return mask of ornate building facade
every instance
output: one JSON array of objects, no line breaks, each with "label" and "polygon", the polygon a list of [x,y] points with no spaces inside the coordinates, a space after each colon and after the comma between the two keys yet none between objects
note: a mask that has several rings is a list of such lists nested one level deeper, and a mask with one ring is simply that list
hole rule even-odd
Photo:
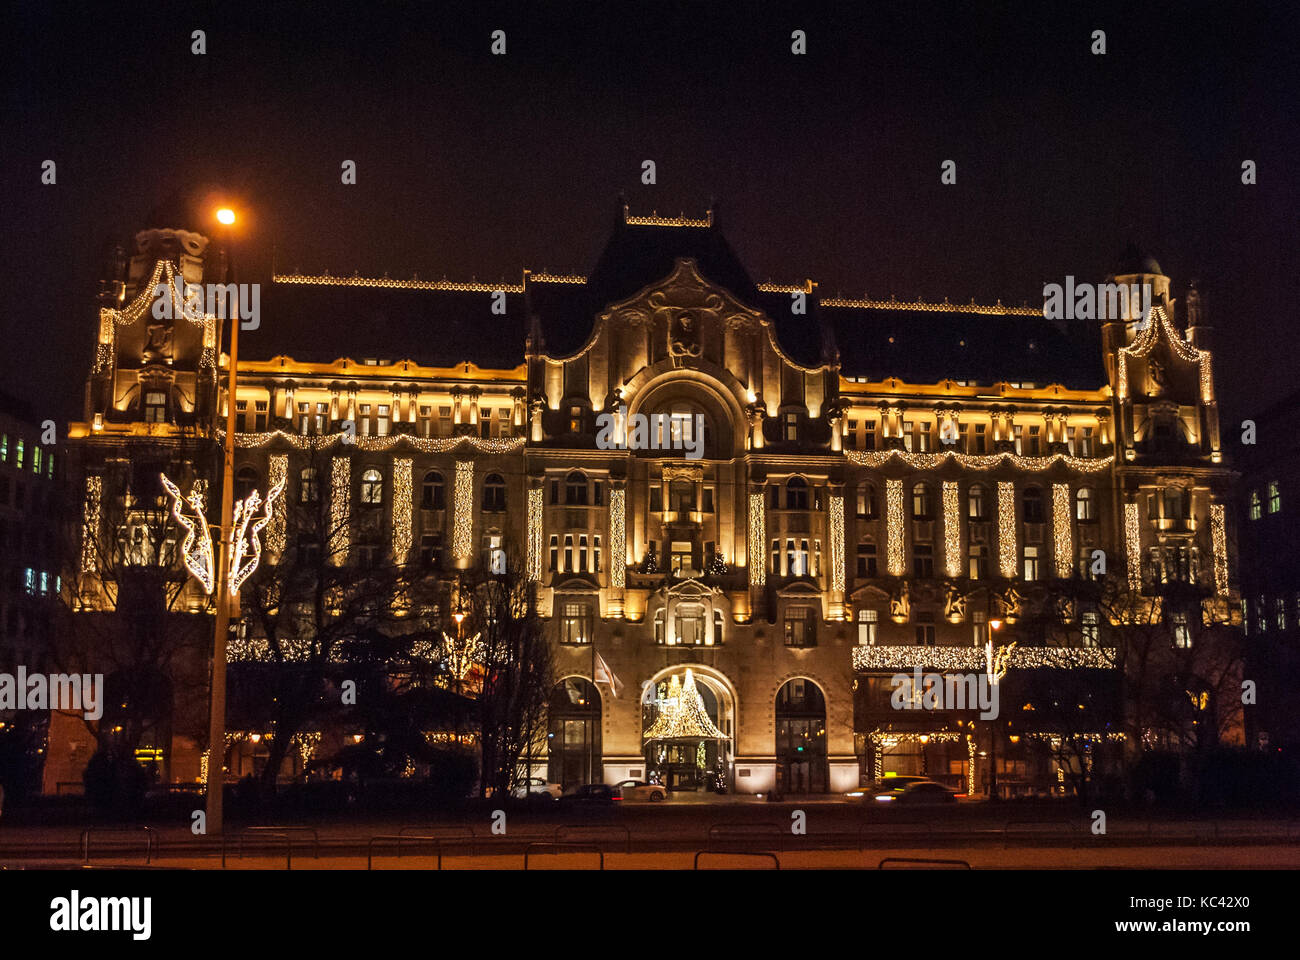
[{"label": "ornate building facade", "polygon": [[[1112,280],[1153,285],[1152,316],[1053,322],[1040,309],[822,296],[815,282],[754,283],[730,249],[716,220],[633,216],[623,207],[594,270],[586,278],[525,271],[517,283],[277,274],[263,297],[261,326],[240,337],[236,486],[263,490],[283,479],[289,504],[326,498],[339,514],[365,509],[365,526],[336,529],[330,548],[347,565],[420,564],[442,578],[521,560],[552,631],[559,680],[553,702],[547,775],[560,782],[657,778],[679,789],[715,786],[742,793],[843,791],[892,773],[926,773],[978,792],[994,769],[1003,784],[1059,787],[1070,765],[1050,745],[1075,738],[1100,745],[1123,740],[1133,718],[1111,693],[1124,687],[1113,630],[1139,597],[1175,647],[1235,609],[1232,532],[1206,326],[1194,290],[1178,305],[1158,263],[1130,253]],[[208,237],[159,221],[137,235],[135,255],[120,259],[102,290],[97,360],[87,384],[85,421],[71,425],[84,497],[82,589],[94,592],[96,541],[132,538],[129,521],[107,530],[110,477],[147,453],[150,472],[165,464],[183,488],[215,475],[199,448],[224,425],[226,357],[213,319],[155,319],[153,288],[177,274],[195,283],[215,274]],[[890,708],[891,676],[904,671],[984,672],[990,658],[1005,661],[1016,724],[986,727],[973,711],[904,712]],[[1083,728],[1049,720],[1035,702],[1078,681],[1096,693]],[[292,529],[281,506],[267,533],[267,564],[322,545]],[[596,441],[609,414],[616,442],[630,439],[626,423],[644,414],[669,449]],[[232,657],[256,644],[256,625],[241,631]],[[598,657],[621,682],[618,695],[595,666]]]}]

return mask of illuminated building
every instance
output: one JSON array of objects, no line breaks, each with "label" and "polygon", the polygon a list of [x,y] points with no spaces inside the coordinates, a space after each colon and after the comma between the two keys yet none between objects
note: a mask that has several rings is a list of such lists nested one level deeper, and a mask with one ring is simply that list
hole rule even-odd
[{"label": "illuminated building", "polygon": [[[336,521],[360,509],[374,521],[358,531],[336,523],[330,561],[342,565],[430,558],[431,577],[492,565],[511,552],[538,583],[542,614],[554,625],[559,685],[552,706],[587,757],[552,753],[550,777],[561,780],[663,777],[680,789],[719,783],[739,793],[844,791],[880,773],[928,772],[964,786],[977,782],[972,737],[949,716],[889,715],[880,696],[890,674],[907,666],[979,670],[989,621],[1006,622],[997,642],[1018,642],[1005,685],[1021,673],[1090,669],[1110,685],[1117,669],[1104,644],[1043,651],[1018,632],[1054,590],[1090,576],[1100,555],[1107,573],[1142,594],[1180,583],[1207,591],[1209,608],[1233,610],[1232,531],[1214,535],[1230,476],[1223,459],[1205,325],[1195,295],[1177,305],[1157,264],[1139,256],[1115,270],[1116,282],[1153,284],[1156,304],[1152,321],[1048,321],[1037,308],[821,296],[816,281],[755,284],[731,251],[712,212],[700,220],[630,215],[624,207],[590,276],[525,272],[508,283],[277,274],[264,295],[261,327],[240,337],[237,474],[258,490],[287,475],[286,501],[326,496]],[[138,236],[139,253],[109,285],[84,422],[72,425],[87,471],[129,455],[132,442],[212,437],[225,404],[209,325],[184,319],[159,326],[140,305],[163,257],[187,278],[202,278],[207,238],[180,230],[149,230]],[[665,414],[674,425],[703,423],[699,460],[672,449],[598,449],[597,417],[625,408],[631,416]],[[688,671],[715,736],[686,744],[645,737],[682,689]],[[627,686],[621,701],[591,686],[591,642]],[[267,530],[268,559],[292,556],[299,538],[278,513]],[[1098,612],[1071,601],[1058,607],[1065,624],[1096,624]]]}]

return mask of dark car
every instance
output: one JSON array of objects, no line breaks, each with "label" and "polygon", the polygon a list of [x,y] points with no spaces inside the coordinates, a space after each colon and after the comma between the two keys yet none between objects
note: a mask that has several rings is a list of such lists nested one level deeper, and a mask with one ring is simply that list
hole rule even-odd
[{"label": "dark car", "polygon": [[934,781],[916,781],[905,785],[902,790],[894,794],[895,803],[910,805],[914,804],[923,805],[956,802],[956,795],[942,784]]},{"label": "dark car", "polygon": [[882,796],[899,794],[909,784],[917,782],[930,782],[928,777],[909,775],[902,775],[898,776],[887,777],[873,785],[861,787],[847,793],[850,798],[872,799]]},{"label": "dark car", "polygon": [[580,785],[560,796],[559,802],[577,802],[607,804],[611,804],[622,799],[619,788],[608,784],[598,783]]}]

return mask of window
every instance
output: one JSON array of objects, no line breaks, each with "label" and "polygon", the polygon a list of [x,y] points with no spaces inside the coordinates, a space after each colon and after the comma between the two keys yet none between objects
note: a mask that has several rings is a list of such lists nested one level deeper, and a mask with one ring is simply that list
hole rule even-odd
[{"label": "window", "polygon": [[987,424],[976,424],[974,429],[975,435],[975,441],[973,453],[978,454],[983,454],[987,453]]},{"label": "window", "polygon": [[987,629],[987,612],[978,610],[973,612],[972,617],[972,624],[973,646],[980,647],[984,646],[988,638]]},{"label": "window", "polygon": [[850,448],[860,449],[858,442],[857,433],[858,421],[855,419],[847,419],[844,434],[850,440],[845,446],[846,450]]},{"label": "window", "polygon": [[569,406],[568,431],[575,434],[582,432],[583,411],[581,406],[575,405]]},{"label": "window", "polygon": [[927,544],[915,544],[913,552],[913,572],[915,577],[926,579],[933,578],[934,570],[933,547]]},{"label": "window", "polygon": [[654,636],[656,644],[660,645],[664,645],[665,641],[665,612],[662,607],[656,611],[654,618]]},{"label": "window", "polygon": [[873,578],[877,576],[877,555],[876,544],[865,541],[858,544],[857,549],[857,577],[862,578]]},{"label": "window", "polygon": [[1014,452],[1018,455],[1023,455],[1023,426],[1019,425],[1014,425],[1013,429],[1014,445]]},{"label": "window", "polygon": [[789,576],[809,576],[809,544],[807,539],[797,539],[790,538],[786,540],[787,550],[787,570]]},{"label": "window", "polygon": [[601,535],[594,535],[593,540],[593,562],[592,571],[596,573],[600,573],[602,569],[602,560]]},{"label": "window", "polygon": [[304,534],[299,536],[297,543],[297,553],[298,561],[301,566],[311,567],[319,565],[320,559],[320,542],[311,536]]},{"label": "window", "polygon": [[988,519],[989,494],[988,488],[981,484],[977,483],[970,486],[968,493],[968,517],[974,521],[984,521]]},{"label": "window", "polygon": [[1266,601],[1264,595],[1259,595],[1256,607],[1257,630],[1261,633],[1265,632],[1267,627]]},{"label": "window", "polygon": [[1083,458],[1088,458],[1093,456],[1093,427],[1081,427],[1076,456]]},{"label": "window", "polygon": [[1273,514],[1280,512],[1280,485],[1278,481],[1274,480],[1268,483],[1268,513]]},{"label": "window", "polygon": [[912,489],[912,517],[916,520],[928,520],[933,518],[933,498],[930,486],[925,483],[916,483]]},{"label": "window", "polygon": [[359,404],[358,431],[361,436],[366,437],[371,435],[371,404]]},{"label": "window", "polygon": [[18,439],[16,445],[16,466],[18,469],[22,469],[24,464],[24,450],[25,448],[23,439]]},{"label": "window", "polygon": [[795,442],[798,438],[798,421],[799,417],[797,412],[785,412],[782,419],[784,440],[788,442]]},{"label": "window", "polygon": [[266,431],[269,401],[263,400],[255,400],[254,405],[255,411],[253,429],[258,432]]},{"label": "window", "polygon": [[442,475],[435,471],[430,471],[423,477],[421,493],[421,508],[428,510],[445,510],[445,488]]},{"label": "window", "polygon": [[1045,515],[1042,493],[1038,488],[1031,487],[1025,490],[1022,496],[1023,519],[1026,524],[1032,523],[1039,524],[1044,523]]},{"label": "window", "polygon": [[592,636],[592,618],[589,604],[582,602],[571,602],[565,601],[562,606],[561,629],[560,642],[567,644],[587,644],[591,642]]},{"label": "window", "polygon": [[916,423],[914,434],[914,443],[913,445],[915,452],[922,453],[930,452],[932,435],[929,421],[921,421]]},{"label": "window", "polygon": [[1163,492],[1163,519],[1174,521],[1181,521],[1184,517],[1184,491],[1178,487],[1168,487]]},{"label": "window", "polygon": [[1094,648],[1100,646],[1100,633],[1099,616],[1096,611],[1084,611],[1081,616],[1081,637],[1083,646]]},{"label": "window", "polygon": [[711,514],[715,512],[714,499],[714,487],[704,487],[702,493],[702,499],[701,512],[707,514]]},{"label": "window", "polygon": [[1276,624],[1278,630],[1287,630],[1287,619],[1284,599],[1278,598],[1274,600]]},{"label": "window", "polygon": [[903,421],[903,432],[904,446],[907,452],[914,452],[914,425],[913,421]]},{"label": "window", "polygon": [[795,476],[786,483],[786,509],[795,510],[808,510],[809,498],[807,482],[801,477]]},{"label": "window", "polygon": [[675,616],[676,644],[693,646],[704,644],[704,609],[702,605],[697,603],[682,603],[677,606]]},{"label": "window", "polygon": [[1092,488],[1084,487],[1078,490],[1075,497],[1075,506],[1076,520],[1083,522],[1088,522],[1096,519],[1096,510],[1095,493]]},{"label": "window", "polygon": [[596,506],[602,506],[604,502],[603,492],[604,488],[604,483],[600,480],[594,480],[592,484],[592,504]]},{"label": "window", "polygon": [[376,506],[383,503],[383,481],[382,476],[378,470],[372,468],[363,472],[361,480],[361,503],[370,506]]},{"label": "window", "polygon": [[[39,446],[34,446],[32,452],[32,467],[33,473],[40,474],[42,450]],[[1276,512],[1271,510],[1270,512]]]},{"label": "window", "polygon": [[166,421],[166,396],[165,392],[146,391],[145,395],[144,418],[146,422],[160,423]]},{"label": "window", "polygon": [[234,495],[236,500],[243,501],[255,490],[258,480],[257,471],[251,467],[243,467],[236,474]]},{"label": "window", "polygon": [[0,434],[0,461],[8,462],[8,455],[9,439],[7,434]]},{"label": "window", "polygon": [[588,534],[580,534],[578,537],[578,572],[586,572],[588,569]]},{"label": "window", "polygon": [[485,478],[483,492],[483,512],[500,512],[506,510],[506,494],[505,483],[500,474],[492,473]]},{"label": "window", "polygon": [[434,569],[440,568],[442,564],[442,535],[436,534],[426,534],[421,537],[420,552],[420,562],[423,567]]},{"label": "window", "polygon": [[857,614],[858,628],[858,645],[873,645],[877,644],[879,612],[875,610],[859,609]]},{"label": "window", "polygon": [[863,438],[862,449],[872,451],[876,449],[876,420],[865,420],[863,426]]},{"label": "window", "polygon": [[319,487],[315,468],[308,467],[301,470],[299,480],[299,502],[305,504],[318,502],[319,496]]},{"label": "window", "polygon": [[1023,561],[1024,579],[1027,581],[1034,581],[1040,579],[1040,567],[1039,548],[1035,546],[1026,546],[1024,549]]},{"label": "window", "polygon": [[989,575],[989,554],[987,546],[981,545],[970,545],[969,550],[969,578],[974,579],[987,579]]},{"label": "window", "polygon": [[936,632],[933,620],[935,614],[928,612],[917,612],[915,623],[915,633],[916,645],[934,646],[936,642]]},{"label": "window", "polygon": [[670,483],[669,492],[671,510],[680,514],[695,511],[695,485],[692,481],[680,480],[675,480]]},{"label": "window", "polygon": [[781,554],[780,539],[773,539],[771,551],[771,568],[770,572],[774,575],[780,575]]},{"label": "window", "polygon": [[958,449],[966,453],[972,453],[971,440],[971,425],[968,423],[962,423],[959,427]]},{"label": "window", "polygon": [[501,534],[492,533],[483,536],[483,556],[484,566],[491,575],[504,575],[507,571],[507,560],[505,551],[503,547],[503,538]]},{"label": "window", "polygon": [[573,471],[567,477],[565,483],[565,505],[587,505],[587,483],[585,475],[578,471]]},{"label": "window", "polygon": [[1040,426],[1034,425],[1029,426],[1028,455],[1033,456],[1041,456],[1041,445]]},{"label": "window", "polygon": [[372,569],[377,565],[378,555],[378,549],[376,546],[363,544],[358,546],[358,564],[361,569]]},{"label": "window", "polygon": [[814,612],[811,608],[803,607],[796,607],[786,610],[784,622],[784,641],[786,646],[795,647],[810,647],[816,645],[816,617]]},{"label": "window", "polygon": [[316,413],[314,427],[316,433],[320,434],[325,432],[329,419],[329,404],[325,402],[318,402],[316,405]]},{"label": "window", "polygon": [[1177,613],[1172,616],[1173,623],[1174,643],[1175,647],[1182,649],[1189,649],[1192,645],[1192,640],[1188,624],[1187,615],[1184,613]]},{"label": "window", "polygon": [[1260,496],[1258,490],[1251,490],[1249,502],[1249,515],[1251,520],[1256,520],[1260,519],[1262,513]]},{"label": "window", "polygon": [[878,517],[877,509],[876,490],[874,484],[868,481],[864,481],[857,486],[856,501],[856,514],[858,518],[872,520]]},{"label": "window", "polygon": [[549,539],[549,570],[553,572],[558,571],[558,535],[552,534]]},{"label": "window", "polygon": [[572,534],[566,534],[564,538],[564,552],[563,569],[567,572],[574,572],[574,538]]}]

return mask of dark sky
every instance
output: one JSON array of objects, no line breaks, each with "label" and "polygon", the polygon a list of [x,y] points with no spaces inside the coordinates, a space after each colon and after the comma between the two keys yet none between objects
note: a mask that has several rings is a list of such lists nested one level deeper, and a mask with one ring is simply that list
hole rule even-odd
[{"label": "dark sky", "polygon": [[[28,3],[7,13],[3,142],[5,384],[46,416],[76,415],[96,332],[94,293],[106,242],[131,235],[169,194],[226,192],[243,208],[240,279],[268,281],[273,244],[279,269],[517,280],[521,268],[589,272],[624,192],[634,212],[701,214],[716,196],[728,238],[756,280],[815,278],[827,294],[1041,302],[1042,283],[1105,276],[1130,238],[1149,249],[1181,290],[1196,278],[1219,334],[1219,391],[1229,416],[1245,416],[1294,387],[1300,127],[1296,16],[1290,4],[968,4],[840,4],[811,13],[805,4],[654,3],[385,6],[312,4],[152,4],[135,10]],[[791,30],[807,30],[808,55],[790,54]],[[491,30],[507,31],[507,55],[489,54]],[[39,185],[42,160],[57,161],[57,185]],[[190,54],[191,30],[207,30],[207,55]],[[357,161],[358,185],[340,184],[342,160]],[[1091,30],[1106,30],[1108,54],[1090,54]],[[957,161],[957,185],[940,185],[940,163]],[[1241,185],[1241,162],[1257,162],[1259,184]],[[657,162],[658,185],[640,184],[644,159]]]}]

